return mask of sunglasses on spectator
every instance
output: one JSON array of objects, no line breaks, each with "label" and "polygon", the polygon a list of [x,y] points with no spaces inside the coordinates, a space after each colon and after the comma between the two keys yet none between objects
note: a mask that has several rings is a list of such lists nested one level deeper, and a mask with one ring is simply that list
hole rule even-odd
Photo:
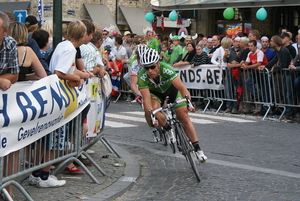
[{"label": "sunglasses on spectator", "polygon": [[109,35],[107,34],[102,34],[105,35]]},{"label": "sunglasses on spectator", "polygon": [[150,68],[152,70],[156,68],[156,65],[151,66],[145,67],[144,68],[147,72]]}]

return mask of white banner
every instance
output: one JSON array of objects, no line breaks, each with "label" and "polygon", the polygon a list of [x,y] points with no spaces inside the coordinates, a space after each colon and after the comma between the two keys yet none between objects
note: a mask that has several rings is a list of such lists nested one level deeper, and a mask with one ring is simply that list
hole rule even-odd
[{"label": "white banner", "polygon": [[182,81],[188,89],[206,89],[219,90],[223,90],[224,88],[223,82],[222,79],[222,69],[217,67],[216,65],[202,65],[196,66],[193,68],[191,68],[191,65],[184,65],[186,66],[182,66],[175,68],[174,68],[178,75],[181,79]]},{"label": "white banner", "polygon": [[66,80],[61,80],[55,75],[51,75],[40,80],[32,82],[18,82],[12,85],[10,89],[6,91],[0,90],[0,157],[6,155],[11,152],[21,149],[65,124],[77,116],[86,106],[89,102],[86,86],[88,81],[80,88],[71,88],[67,85]]},{"label": "white banner", "polygon": [[88,133],[87,131],[86,137],[95,137],[100,131],[103,126],[105,105],[104,102],[104,98],[105,98],[102,93],[101,87],[101,83],[98,78],[95,77],[90,79],[90,83],[88,88],[90,100],[90,108],[87,117]]}]

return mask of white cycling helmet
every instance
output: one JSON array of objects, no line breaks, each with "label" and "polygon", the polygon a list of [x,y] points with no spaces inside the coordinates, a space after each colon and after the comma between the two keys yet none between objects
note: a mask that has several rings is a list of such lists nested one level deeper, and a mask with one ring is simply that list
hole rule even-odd
[{"label": "white cycling helmet", "polygon": [[159,60],[159,56],[157,51],[151,48],[150,48],[142,54],[140,62],[143,67],[152,66],[150,65],[156,64]]},{"label": "white cycling helmet", "polygon": [[137,56],[141,57],[143,53],[149,49],[146,45],[140,44],[142,45],[138,45],[135,50],[135,51],[137,55]]}]

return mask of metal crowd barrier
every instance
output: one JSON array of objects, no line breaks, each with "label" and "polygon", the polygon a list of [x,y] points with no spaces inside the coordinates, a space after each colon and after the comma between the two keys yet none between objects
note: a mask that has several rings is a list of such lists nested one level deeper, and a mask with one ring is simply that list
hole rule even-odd
[{"label": "metal crowd barrier", "polygon": [[72,162],[76,162],[97,185],[99,182],[80,160],[76,158],[82,154],[86,156],[89,161],[94,165],[103,176],[107,175],[101,168],[85,151],[99,141],[101,141],[104,145],[111,153],[115,153],[119,158],[120,156],[115,149],[111,146],[109,142],[104,136],[103,128],[97,134],[97,136],[89,138],[83,137],[82,130],[83,130],[82,125],[81,114],[80,114],[65,125],[45,136],[41,138],[37,141],[19,150],[0,158],[0,191],[9,198],[9,195],[5,188],[6,186],[11,185],[15,186],[24,196],[28,200],[33,200],[24,188],[20,184],[15,181],[16,178],[30,173],[34,171],[54,164],[56,165],[55,169],[50,172],[55,175],[56,175],[63,171],[66,166]]},{"label": "metal crowd barrier", "polygon": [[[278,119],[279,121],[286,112],[294,113],[296,107],[300,107],[300,89],[296,90],[294,82],[297,77],[299,77],[298,83],[300,83],[300,73],[294,70],[283,69],[275,73],[270,73],[267,68],[263,70],[255,69],[251,69],[245,70],[239,69],[240,72],[238,80],[232,76],[232,69],[227,69],[223,71],[223,80],[224,88],[223,90],[201,89],[189,89],[192,97],[203,100],[206,104],[203,111],[205,114],[211,102],[218,101],[220,104],[215,113],[218,113],[224,104],[232,104],[237,106],[238,99],[237,96],[240,96],[240,105],[255,104],[263,111],[264,115],[262,119],[264,120],[270,112],[272,108],[281,108],[281,113]],[[241,94],[239,94],[237,88],[244,90]],[[246,107],[250,109],[250,105]]]}]

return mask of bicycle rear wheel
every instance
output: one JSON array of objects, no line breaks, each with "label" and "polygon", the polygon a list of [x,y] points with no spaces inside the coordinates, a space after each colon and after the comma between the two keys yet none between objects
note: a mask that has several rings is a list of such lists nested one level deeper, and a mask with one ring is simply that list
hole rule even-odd
[{"label": "bicycle rear wheel", "polygon": [[181,123],[176,123],[176,129],[175,129],[177,133],[176,133],[178,137],[179,143],[181,146],[181,151],[183,155],[184,155],[186,159],[190,164],[193,170],[198,181],[199,183],[201,180],[200,175],[194,159],[195,155],[193,152],[194,152],[194,149],[187,136]]}]

